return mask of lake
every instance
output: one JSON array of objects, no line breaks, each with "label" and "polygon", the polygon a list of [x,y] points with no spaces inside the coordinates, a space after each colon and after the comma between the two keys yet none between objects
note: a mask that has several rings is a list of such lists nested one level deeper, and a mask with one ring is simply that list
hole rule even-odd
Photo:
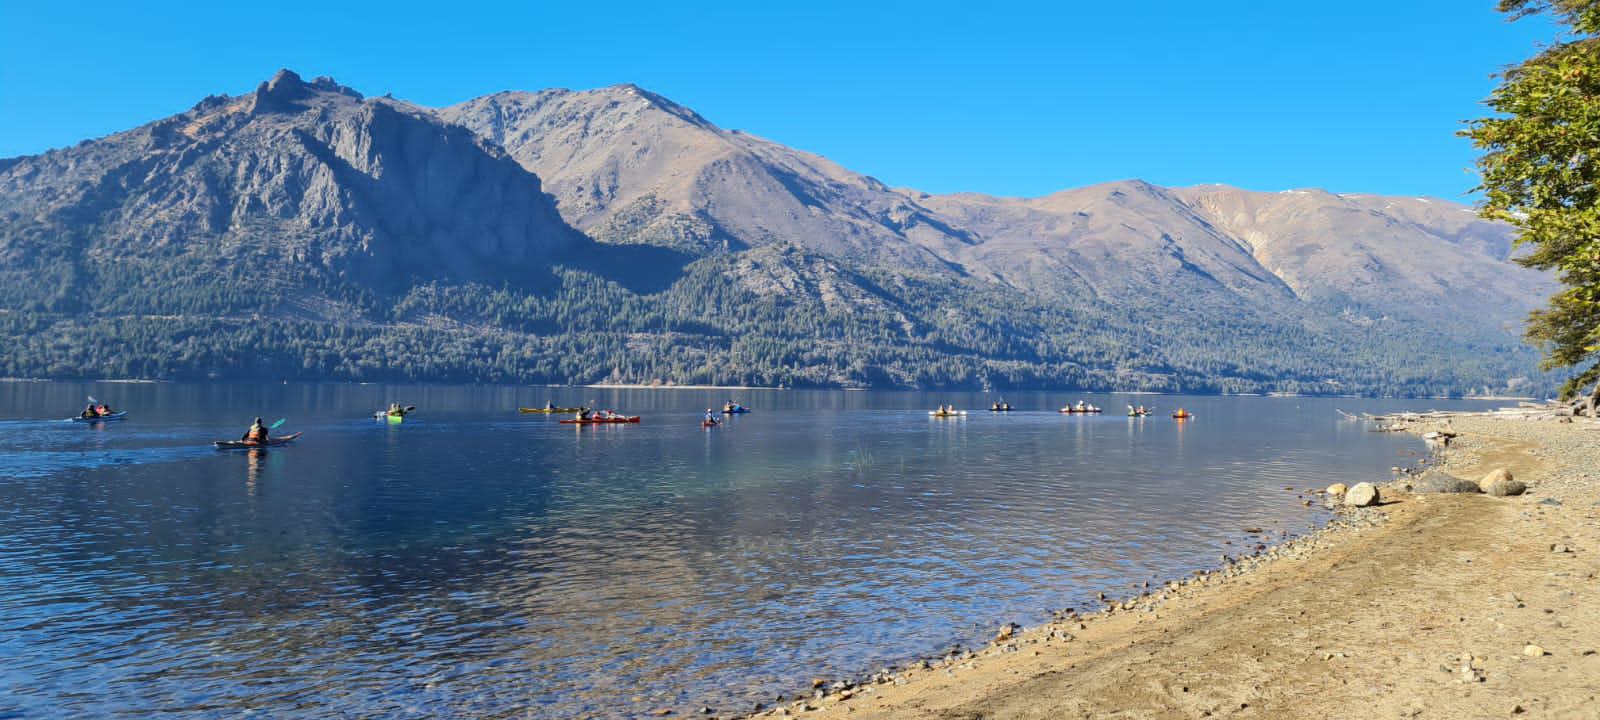
[{"label": "lake", "polygon": [[[0,658],[0,717],[143,716],[163,711],[196,716],[438,716],[629,717],[662,707],[735,713],[809,688],[811,677],[851,677],[988,639],[1003,622],[1040,623],[1052,609],[1092,606],[1095,592],[1126,596],[1132,583],[1178,578],[1248,548],[1247,526],[1293,536],[1326,520],[1326,510],[1304,507],[1301,489],[1389,478],[1391,466],[1416,463],[1422,443],[1408,436],[1372,433],[1334,412],[1491,406],[1483,402],[1011,393],[1012,414],[985,412],[999,394],[793,391],[627,390],[468,386],[138,384],[0,383]],[[588,403],[644,416],[641,424],[578,428],[516,411],[546,402]],[[306,435],[291,446],[256,453],[215,451],[211,440],[238,438],[255,415]],[[130,413],[125,423],[68,423],[90,394]],[[700,414],[732,397],[755,410],[712,430],[700,428]],[[420,408],[402,424],[376,422],[370,414],[392,400]],[[1062,416],[1053,409],[1081,397],[1108,409],[1105,416]],[[943,402],[973,411],[963,419],[930,418],[926,411]],[[1126,402],[1155,405],[1151,418],[1123,417]],[[1198,416],[1182,424],[1167,416],[1180,405]]]}]

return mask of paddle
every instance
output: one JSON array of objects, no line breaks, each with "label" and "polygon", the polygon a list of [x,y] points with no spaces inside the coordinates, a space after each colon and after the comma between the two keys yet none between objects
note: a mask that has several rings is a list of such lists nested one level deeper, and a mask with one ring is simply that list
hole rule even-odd
[{"label": "paddle", "polygon": [[286,418],[280,418],[268,427],[269,430],[273,430],[284,424],[286,422]]}]

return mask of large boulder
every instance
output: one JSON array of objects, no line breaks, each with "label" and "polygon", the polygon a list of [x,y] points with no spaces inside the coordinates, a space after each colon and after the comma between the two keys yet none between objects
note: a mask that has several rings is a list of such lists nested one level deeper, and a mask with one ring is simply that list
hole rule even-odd
[{"label": "large boulder", "polygon": [[1378,488],[1371,482],[1361,482],[1350,488],[1345,494],[1344,501],[1345,506],[1362,507],[1376,505],[1380,499]]},{"label": "large boulder", "polygon": [[1412,491],[1419,493],[1477,493],[1482,492],[1478,483],[1463,479],[1437,469],[1429,469],[1411,483]]},{"label": "large boulder", "polygon": [[1511,472],[1503,467],[1492,471],[1479,480],[1478,485],[1482,492],[1496,497],[1514,496],[1522,494],[1526,489],[1526,485],[1520,481],[1515,480]]}]

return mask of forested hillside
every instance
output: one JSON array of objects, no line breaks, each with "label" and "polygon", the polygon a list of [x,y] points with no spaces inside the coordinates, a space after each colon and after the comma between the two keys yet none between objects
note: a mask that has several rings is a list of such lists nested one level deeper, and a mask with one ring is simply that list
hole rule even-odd
[{"label": "forested hillside", "polygon": [[1509,231],[1444,202],[1315,193],[1265,194],[1220,187],[1169,189],[1128,181],[1025,200],[896,190],[812,155],[715,126],[691,111],[638,88],[499,94],[438,112],[284,72],[247,95],[210,97],[183,114],[75,147],[0,163],[0,376],[471,381],[532,383],[653,382],[804,386],[1060,388],[1210,392],[1302,392],[1424,395],[1543,390],[1514,324],[1548,289],[1547,279],[1507,263]]}]

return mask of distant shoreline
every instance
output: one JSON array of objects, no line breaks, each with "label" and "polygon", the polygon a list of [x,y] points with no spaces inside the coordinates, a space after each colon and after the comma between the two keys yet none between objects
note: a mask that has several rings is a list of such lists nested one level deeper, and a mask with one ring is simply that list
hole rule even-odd
[{"label": "distant shoreline", "polygon": [[213,384],[259,383],[264,384],[405,385],[434,386],[483,386],[604,389],[614,390],[651,389],[681,390],[780,391],[800,390],[822,392],[857,392],[962,393],[1004,396],[1009,393],[1022,394],[1064,394],[1106,396],[1237,397],[1332,399],[1393,400],[1493,401],[1497,402],[1520,401],[1537,402],[1539,398],[1531,396],[1490,395],[1478,396],[1369,396],[1364,395],[1272,392],[1258,393],[1148,391],[1144,390],[1025,389],[1012,390],[829,386],[733,386],[690,384],[597,383],[592,384],[441,382],[422,380],[385,380],[367,381],[344,379],[185,379],[0,377],[0,383]]},{"label": "distant shoreline", "polygon": [[737,386],[703,385],[668,385],[634,384],[601,383],[576,386],[585,388],[598,389],[657,389],[680,390],[787,390],[790,388],[782,387]]},{"label": "distant shoreline", "polygon": [[127,384],[164,384],[172,381],[149,379],[122,378],[104,379],[68,379],[0,377],[0,383],[50,383],[54,382],[73,383],[104,383]]}]

